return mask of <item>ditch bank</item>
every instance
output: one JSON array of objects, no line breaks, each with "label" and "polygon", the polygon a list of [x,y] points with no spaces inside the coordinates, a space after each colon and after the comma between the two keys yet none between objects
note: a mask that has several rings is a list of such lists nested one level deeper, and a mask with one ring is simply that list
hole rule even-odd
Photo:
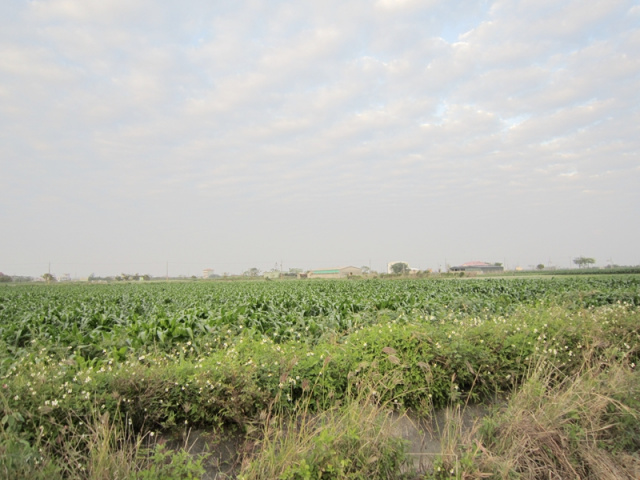
[{"label": "ditch bank", "polygon": [[[387,413],[382,434],[402,441],[405,446],[406,461],[404,471],[418,474],[432,471],[436,459],[454,455],[455,446],[460,439],[474,434],[478,422],[492,409],[485,405],[469,405],[464,407],[455,407],[438,410],[431,416],[426,418],[409,411],[402,413],[395,411]],[[160,435],[157,441],[173,451],[186,450],[194,459],[203,458],[206,473],[202,480],[216,480],[237,478],[243,463],[250,462],[259,447],[259,441],[248,439],[245,434],[231,430],[224,430],[217,432],[205,429],[188,429],[183,431]],[[301,424],[300,418],[294,424]],[[321,426],[315,434],[320,434]],[[285,424],[285,429],[291,428]]]}]

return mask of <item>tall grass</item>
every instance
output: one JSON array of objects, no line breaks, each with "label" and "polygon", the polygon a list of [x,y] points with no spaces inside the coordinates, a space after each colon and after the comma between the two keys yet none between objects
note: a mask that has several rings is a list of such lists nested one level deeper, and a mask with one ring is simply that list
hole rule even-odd
[{"label": "tall grass", "polygon": [[293,412],[272,407],[262,414],[262,421],[256,432],[256,440],[252,443],[253,449],[246,458],[238,478],[245,480],[268,480],[272,479],[293,480],[321,479],[389,479],[410,478],[410,469],[407,461],[405,441],[393,434],[393,418],[390,414],[393,405],[379,402],[376,389],[385,388],[385,382],[372,381],[366,386],[362,385],[357,394],[347,395],[344,405],[338,404],[320,412],[311,410],[309,402],[300,402]]},{"label": "tall grass", "polygon": [[585,353],[582,369],[571,375],[562,375],[553,364],[543,359],[536,364],[527,378],[508,400],[469,431],[463,431],[461,409],[448,417],[443,428],[443,454],[427,477],[432,478],[571,479],[637,480],[640,475],[640,375],[625,357],[596,355],[593,350]]},{"label": "tall grass", "polygon": [[180,478],[200,478],[204,475],[203,458],[191,456],[185,448],[174,451],[167,451],[162,444],[156,443],[152,434],[135,433],[128,422],[111,418],[108,412],[100,413],[96,410],[93,414],[89,423],[85,425],[80,421],[77,429],[68,429],[53,440],[46,440],[40,436],[34,444],[25,440],[19,433],[6,429],[0,429],[0,479],[69,480],[171,480]]}]

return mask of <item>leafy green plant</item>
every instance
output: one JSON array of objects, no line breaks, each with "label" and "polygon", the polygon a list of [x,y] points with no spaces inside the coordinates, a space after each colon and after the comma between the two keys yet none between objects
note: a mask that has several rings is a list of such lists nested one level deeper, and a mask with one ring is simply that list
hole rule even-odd
[{"label": "leafy green plant", "polygon": [[137,480],[160,480],[189,479],[200,479],[206,472],[203,464],[204,458],[202,455],[195,457],[185,450],[172,451],[168,450],[161,444],[156,444],[147,458],[144,458],[144,466],[130,477]]}]

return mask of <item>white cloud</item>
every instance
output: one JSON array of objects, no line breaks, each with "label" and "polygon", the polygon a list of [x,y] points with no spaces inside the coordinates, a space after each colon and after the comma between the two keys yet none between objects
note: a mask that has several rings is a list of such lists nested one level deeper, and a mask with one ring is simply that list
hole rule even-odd
[{"label": "white cloud", "polygon": [[[211,236],[219,227],[230,233],[223,246],[235,260],[245,255],[240,245],[271,257],[280,242],[303,257],[304,249],[282,237],[274,225],[293,225],[299,241],[318,251],[319,240],[309,233],[317,223],[349,232],[371,251],[386,252],[404,246],[419,258],[423,245],[389,235],[383,226],[395,220],[416,226],[416,238],[427,236],[437,225],[442,234],[431,249],[470,251],[469,243],[446,232],[452,218],[484,231],[478,217],[495,224],[510,222],[514,231],[526,231],[526,218],[541,218],[564,239],[557,248],[570,250],[573,237],[588,234],[584,226],[569,232],[563,216],[585,217],[583,210],[598,198],[596,220],[638,207],[639,116],[640,31],[635,20],[638,8],[629,1],[594,1],[588,9],[579,1],[458,2],[366,1],[290,2],[191,2],[178,6],[143,3],[54,0],[12,5],[0,24],[0,114],[3,202],[47,197],[51,206],[38,211],[38,203],[21,217],[51,227],[54,204],[71,212],[61,223],[77,232],[86,226],[102,232],[102,221],[154,237],[154,222],[166,215],[174,224],[149,252],[178,249],[186,243],[172,230]],[[259,222],[269,240],[256,247],[247,225]],[[513,232],[512,245],[503,244],[515,257],[518,243],[535,252],[528,239]],[[639,239],[638,227],[619,221],[614,227],[631,239]],[[113,241],[112,257],[127,256],[126,245]],[[379,231],[378,239],[360,238],[360,231]],[[9,247],[27,257],[29,243]],[[328,255],[340,256],[340,245],[332,242]],[[11,228],[28,228],[15,214]],[[86,220],[93,208],[100,218]]]},{"label": "white cloud", "polygon": [[99,0],[35,0],[30,2],[29,6],[37,17],[44,20],[67,20],[75,22],[90,22],[107,23],[121,21],[125,18],[134,18],[140,20],[149,15],[156,6],[151,2],[140,0],[133,2],[125,0],[111,0],[107,2]]},{"label": "white cloud", "polygon": [[379,0],[375,3],[377,7],[385,10],[400,11],[414,10],[420,8],[424,8],[426,4],[434,4],[438,3],[437,1],[427,2],[420,0]]}]

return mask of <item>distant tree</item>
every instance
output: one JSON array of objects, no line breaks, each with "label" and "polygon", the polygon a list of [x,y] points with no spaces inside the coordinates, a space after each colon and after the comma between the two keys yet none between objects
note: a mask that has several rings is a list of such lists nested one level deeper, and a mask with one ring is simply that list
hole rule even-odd
[{"label": "distant tree", "polygon": [[253,267],[243,273],[246,276],[252,277],[256,277],[260,275],[260,270],[258,269],[259,268]]},{"label": "distant tree", "polygon": [[370,273],[370,268],[367,266],[362,266],[361,268],[362,274],[366,275]]},{"label": "distant tree", "polygon": [[12,282],[30,282],[34,280],[33,277],[27,276],[11,276],[8,278],[10,278]]},{"label": "distant tree", "polygon": [[302,273],[303,271],[303,269],[299,268],[289,268],[289,273],[295,274]]},{"label": "distant tree", "polygon": [[47,283],[54,282],[56,281],[55,277],[51,274],[50,273],[46,273],[42,275],[42,277]]},{"label": "distant tree", "polygon": [[578,265],[579,268],[587,267],[596,263],[594,258],[580,256],[580,257],[575,258],[573,261],[574,264]]},{"label": "distant tree", "polygon": [[402,274],[409,271],[409,265],[405,262],[398,262],[391,265],[391,269],[392,273],[397,274]]},{"label": "distant tree", "polygon": [[504,265],[500,262],[496,262],[492,264],[495,266],[496,266],[500,267]]},{"label": "distant tree", "polygon": [[538,264],[536,268],[539,270],[542,270],[546,267],[542,264]]},{"label": "distant tree", "polygon": [[11,276],[5,275],[4,273],[0,272],[0,282],[3,283],[7,283],[12,281],[12,280]]}]

